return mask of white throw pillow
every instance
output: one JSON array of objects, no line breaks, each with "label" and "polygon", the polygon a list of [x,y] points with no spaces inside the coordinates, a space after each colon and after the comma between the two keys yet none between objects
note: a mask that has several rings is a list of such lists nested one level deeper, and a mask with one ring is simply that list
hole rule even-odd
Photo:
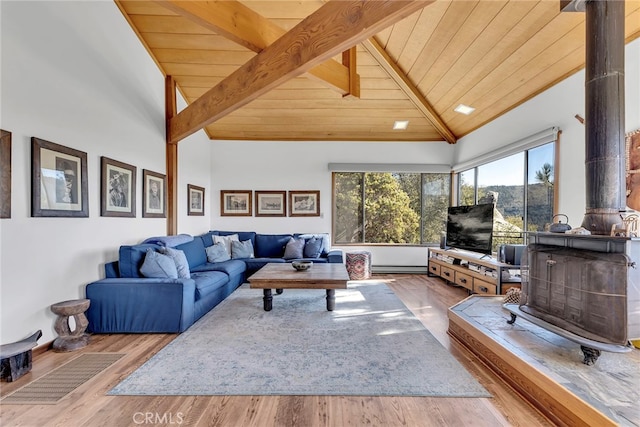
[{"label": "white throw pillow", "polygon": [[220,243],[224,245],[228,255],[229,255],[230,258],[232,254],[231,249],[231,241],[239,241],[239,237],[238,234],[231,234],[233,235],[221,236],[214,235],[213,240],[214,244]]}]

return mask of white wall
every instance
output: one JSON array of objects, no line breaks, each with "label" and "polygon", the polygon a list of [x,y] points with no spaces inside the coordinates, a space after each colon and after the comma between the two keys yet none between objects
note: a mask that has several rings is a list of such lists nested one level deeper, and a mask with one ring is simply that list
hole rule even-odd
[{"label": "white wall", "polygon": [[[398,163],[421,164],[452,164],[454,147],[444,142],[416,143],[314,142],[266,142],[214,141],[212,153],[212,229],[246,231],[256,231],[266,233],[331,232],[331,204],[332,190],[331,173],[328,169],[328,163]],[[320,217],[220,217],[219,190],[320,190]],[[426,266],[426,247],[396,247],[372,246],[365,249],[372,251],[373,265]],[[347,250],[363,249],[350,246],[341,248]]]},{"label": "white wall", "polygon": [[[584,86],[585,74],[582,70],[506,114],[459,140],[456,146],[456,163],[472,159],[478,155],[518,140],[555,125],[561,129],[559,148],[558,182],[559,200],[558,212],[566,214],[569,218],[569,224],[575,227],[580,226],[584,215],[586,206],[585,183],[585,126],[575,118],[576,113],[585,118],[585,93]],[[625,55],[625,125],[627,132],[640,128],[640,38],[626,46]]]},{"label": "white wall", "polygon": [[[1,343],[7,343],[27,336],[39,328],[44,332],[41,344],[55,339],[54,318],[49,305],[60,301],[84,297],[84,285],[104,276],[103,264],[116,259],[119,245],[137,243],[147,237],[166,234],[166,219],[142,218],[142,169],[165,173],[164,79],[113,2],[3,2],[1,6],[1,128],[12,132],[12,218],[0,220],[0,249]],[[30,140],[34,136],[86,152],[88,157],[89,218],[31,218],[30,213]],[[105,156],[137,166],[137,218],[100,217],[100,156]],[[209,217],[186,217],[186,187],[188,183],[209,187],[209,142],[201,131],[179,145],[179,231],[196,234],[209,229]]]}]

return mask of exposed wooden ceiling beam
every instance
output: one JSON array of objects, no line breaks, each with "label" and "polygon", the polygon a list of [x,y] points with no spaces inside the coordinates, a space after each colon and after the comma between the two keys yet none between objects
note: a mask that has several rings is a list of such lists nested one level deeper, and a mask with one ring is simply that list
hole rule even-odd
[{"label": "exposed wooden ceiling beam", "polygon": [[[172,11],[253,51],[259,53],[285,34],[286,31],[238,1],[232,0],[203,2],[199,1],[169,0],[153,0],[159,4]],[[345,96],[354,94],[350,91],[350,72],[348,67],[332,59],[330,59],[307,72],[310,78],[321,82]]]},{"label": "exposed wooden ceiling beam", "polygon": [[457,143],[457,138],[440,117],[427,100],[413,83],[401,69],[397,65],[380,44],[373,37],[360,43],[367,50],[386,72],[390,77],[409,98],[444,139],[451,144]]},{"label": "exposed wooden ceiling beam", "polygon": [[391,0],[379,0],[375,1],[332,1],[327,3],[214,87],[188,106],[170,121],[170,135],[169,142],[175,143],[252,101],[286,81],[306,72],[315,66],[365,40],[387,27],[432,3],[435,0],[415,0],[411,1]]}]

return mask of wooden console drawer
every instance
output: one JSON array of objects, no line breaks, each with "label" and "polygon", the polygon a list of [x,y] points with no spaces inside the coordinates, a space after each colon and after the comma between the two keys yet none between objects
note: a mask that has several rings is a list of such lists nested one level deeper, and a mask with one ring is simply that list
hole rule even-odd
[{"label": "wooden console drawer", "polygon": [[446,280],[453,282],[455,273],[453,269],[449,268],[450,267],[441,266],[440,271],[440,276]]},{"label": "wooden console drawer", "polygon": [[433,263],[429,263],[428,271],[432,274],[438,276],[442,275],[441,274],[441,266],[438,264]]},{"label": "wooden console drawer", "polygon": [[469,275],[460,272],[456,272],[455,275],[455,284],[456,284],[463,287],[468,289],[469,290],[473,290],[473,277]]},{"label": "wooden console drawer", "polygon": [[497,287],[494,284],[477,279],[474,279],[473,291],[476,293],[481,294],[488,294],[495,295],[497,291]]}]

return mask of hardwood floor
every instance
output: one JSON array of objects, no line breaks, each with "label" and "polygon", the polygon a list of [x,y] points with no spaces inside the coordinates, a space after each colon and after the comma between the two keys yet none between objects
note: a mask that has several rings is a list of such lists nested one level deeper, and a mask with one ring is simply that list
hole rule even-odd
[{"label": "hardwood floor", "polygon": [[1,383],[0,396],[5,395],[54,369],[82,352],[115,352],[127,354],[122,359],[54,405],[0,405],[0,426],[125,426],[148,425],[197,426],[400,426],[546,426],[553,425],[522,399],[469,352],[447,336],[447,309],[467,296],[466,290],[445,285],[439,278],[429,278],[424,275],[393,274],[389,275],[375,275],[375,279],[383,279],[434,335],[494,397],[490,398],[373,397],[343,396],[109,396],[105,393],[176,337],[172,334],[114,335],[94,335],[88,347],[73,353],[57,353],[49,351],[34,355],[33,371],[14,383]]}]

